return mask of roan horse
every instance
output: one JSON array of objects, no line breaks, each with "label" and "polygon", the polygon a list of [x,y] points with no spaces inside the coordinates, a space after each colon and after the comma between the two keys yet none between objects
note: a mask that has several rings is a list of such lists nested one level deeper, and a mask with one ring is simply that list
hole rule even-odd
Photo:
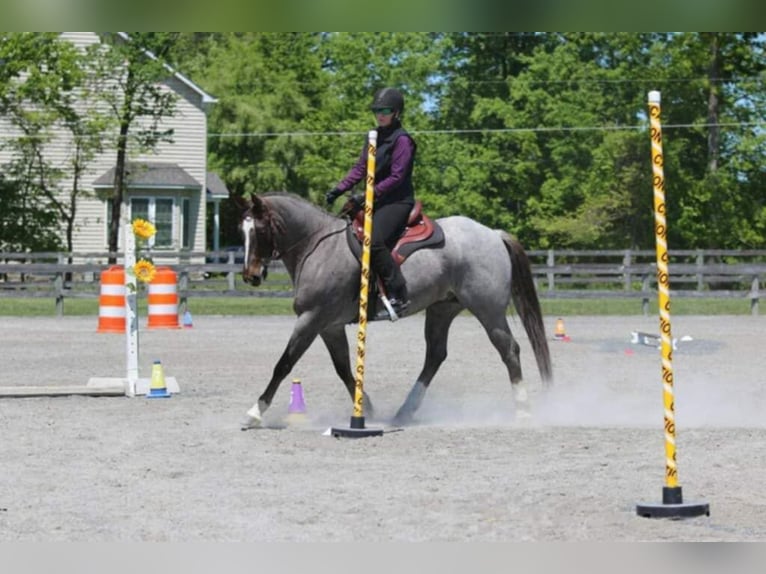
[{"label": "roan horse", "polygon": [[[491,229],[467,217],[453,216],[437,220],[446,237],[442,247],[420,249],[411,254],[402,265],[411,303],[405,312],[405,316],[425,310],[426,353],[424,367],[394,419],[394,424],[405,424],[411,421],[438,369],[447,356],[448,330],[454,318],[465,308],[474,314],[484,328],[507,368],[518,413],[527,413],[527,394],[523,385],[518,343],[513,338],[505,312],[512,300],[531,343],[541,377],[546,388],[552,380],[550,356],[540,307],[528,258],[520,243],[503,231]],[[243,210],[240,226],[243,235],[245,252],[243,279],[257,287],[265,277],[268,264],[276,258],[283,261],[294,287],[294,309],[297,319],[293,332],[265,390],[247,414],[242,424],[243,430],[260,426],[263,414],[269,407],[279,386],[318,335],[325,342],[335,369],[353,400],[355,387],[345,326],[358,320],[360,276],[360,263],[349,247],[346,230],[349,222],[293,194],[276,192],[252,196],[251,201],[235,198]],[[365,392],[364,409],[372,417],[372,404]]]}]

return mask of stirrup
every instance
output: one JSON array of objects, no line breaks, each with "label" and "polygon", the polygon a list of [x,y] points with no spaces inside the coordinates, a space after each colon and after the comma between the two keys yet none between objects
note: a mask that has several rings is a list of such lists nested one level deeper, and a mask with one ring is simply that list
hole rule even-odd
[{"label": "stirrup", "polygon": [[410,303],[410,300],[404,301],[394,298],[389,299],[389,298],[381,294],[380,298],[384,305],[385,309],[381,310],[374,319],[379,320],[388,319],[393,322],[399,319],[402,312],[406,310]]}]

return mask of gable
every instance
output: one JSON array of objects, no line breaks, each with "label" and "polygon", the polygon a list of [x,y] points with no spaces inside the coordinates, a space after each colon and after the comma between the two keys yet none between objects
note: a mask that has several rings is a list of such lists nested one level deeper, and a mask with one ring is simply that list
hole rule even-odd
[{"label": "gable", "polygon": [[[206,92],[199,86],[182,74],[167,64],[163,64],[168,71],[168,76],[163,83],[179,95],[200,109],[206,111],[209,106],[217,102],[216,98]],[[131,40],[129,34],[125,32],[61,32],[60,37],[83,49],[90,45],[100,43],[103,36],[110,35],[115,36],[118,41],[126,42]],[[156,56],[150,52],[146,51],[147,57],[156,60]]]},{"label": "gable", "polygon": [[[131,147],[128,152],[128,174],[125,205],[138,196],[173,199],[172,224],[172,241],[174,246],[185,246],[194,251],[204,251],[206,247],[207,179],[207,108],[217,100],[168,66],[169,75],[161,84],[166,89],[178,95],[174,116],[163,119],[159,128],[173,130],[172,141],[159,143],[155,151],[150,153]],[[73,252],[103,252],[107,246],[109,208],[106,199],[110,197],[113,186],[116,160],[116,148],[110,141],[103,151],[89,162],[79,182],[82,193],[77,201],[76,219],[73,226]],[[71,134],[62,129],[57,129],[55,135],[45,149],[46,160],[66,174],[70,174],[73,149]],[[60,38],[82,48],[101,42],[101,34],[93,32],[63,32]],[[73,186],[72,175],[67,175],[56,186],[60,196],[65,199]],[[0,149],[0,166],[10,159],[10,151]],[[0,131],[8,135],[13,131],[0,116]],[[131,129],[141,129],[143,122],[140,117]],[[63,238],[66,234],[62,224],[58,234]]]}]

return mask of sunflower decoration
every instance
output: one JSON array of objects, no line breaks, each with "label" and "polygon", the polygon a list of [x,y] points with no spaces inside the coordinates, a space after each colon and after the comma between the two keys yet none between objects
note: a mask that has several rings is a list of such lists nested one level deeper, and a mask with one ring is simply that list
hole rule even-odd
[{"label": "sunflower decoration", "polygon": [[137,218],[132,223],[133,231],[137,238],[144,240],[148,240],[156,234],[156,227],[152,223],[148,221],[143,219]]},{"label": "sunflower decoration", "polygon": [[156,267],[152,262],[145,259],[140,259],[134,266],[133,270],[136,277],[139,281],[146,283],[150,283],[154,278],[156,274]]}]

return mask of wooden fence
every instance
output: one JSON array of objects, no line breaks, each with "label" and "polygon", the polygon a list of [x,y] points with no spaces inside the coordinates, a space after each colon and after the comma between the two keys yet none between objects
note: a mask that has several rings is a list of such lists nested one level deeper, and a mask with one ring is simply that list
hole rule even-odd
[{"label": "wooden fence", "polygon": [[[541,298],[628,298],[640,300],[644,314],[648,312],[649,302],[657,300],[656,252],[627,250],[581,251],[529,251],[537,287]],[[760,286],[766,277],[766,250],[670,250],[668,266],[671,298],[737,298],[749,301],[751,313],[757,316],[760,294]]]},{"label": "wooden fence", "polygon": [[[593,251],[558,250],[536,251],[528,251],[540,298],[577,299],[602,299],[625,298],[640,301],[644,314],[648,313],[649,303],[657,299],[656,256],[654,251],[615,250]],[[107,267],[108,253],[0,253],[0,297],[43,297],[55,299],[57,316],[63,315],[64,300],[74,298],[98,298],[100,274]],[[734,298],[749,301],[751,314],[758,315],[760,287],[766,277],[766,250],[669,250],[671,298]],[[256,290],[241,281],[241,253],[223,252],[154,254],[156,264],[171,266],[178,274],[181,306],[193,297],[292,297],[292,288],[283,267],[277,261],[270,269],[269,280]],[[119,262],[123,254],[116,254]]]}]

